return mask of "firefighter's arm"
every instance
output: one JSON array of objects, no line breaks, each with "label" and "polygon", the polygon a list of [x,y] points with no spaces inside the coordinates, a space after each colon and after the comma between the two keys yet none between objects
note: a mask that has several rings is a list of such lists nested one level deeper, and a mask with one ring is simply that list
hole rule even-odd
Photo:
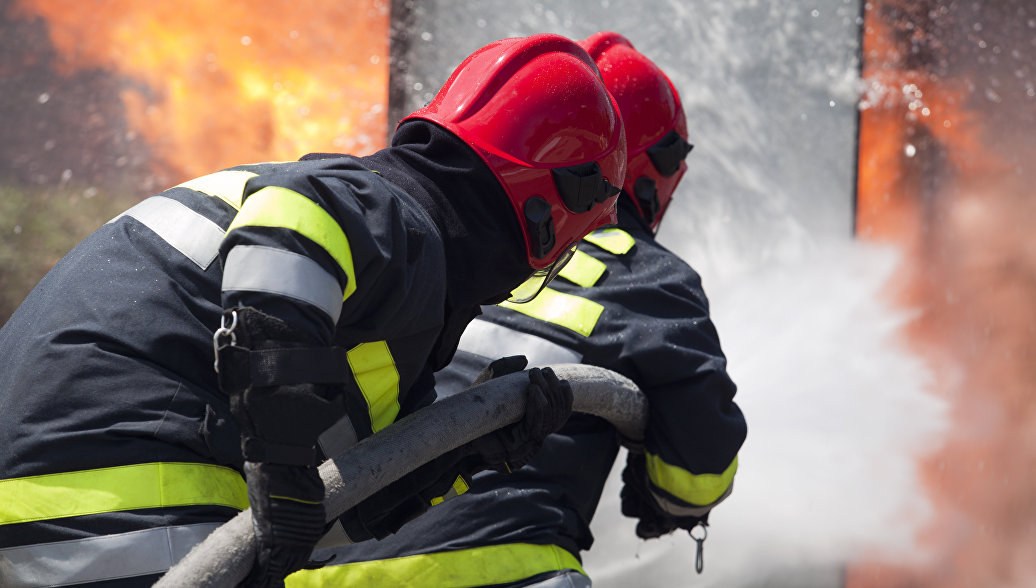
[{"label": "firefighter's arm", "polygon": [[649,412],[642,453],[631,452],[624,477],[623,507],[625,514],[641,519],[636,532],[643,538],[656,537],[680,528],[689,530],[706,521],[708,513],[730,494],[738,465],[737,456],[747,432],[744,416],[734,400],[736,387],[726,370],[726,361],[716,329],[710,318],[708,303],[696,274],[690,272],[667,290],[678,295],[651,301],[679,318],[658,324],[654,331],[637,339],[643,346],[636,352],[636,382],[647,397]]},{"label": "firefighter's arm", "polygon": [[249,586],[283,586],[283,577],[305,566],[315,545],[325,531],[324,487],[318,472],[317,435],[344,414],[340,391],[333,385],[314,383],[332,379],[321,372],[329,357],[318,357],[329,348],[312,346],[312,341],[279,319],[247,307],[228,310],[223,317],[223,325],[215,337],[217,362],[216,366],[221,388],[228,396],[232,413],[241,428],[245,474],[256,539],[256,561],[245,584]]}]

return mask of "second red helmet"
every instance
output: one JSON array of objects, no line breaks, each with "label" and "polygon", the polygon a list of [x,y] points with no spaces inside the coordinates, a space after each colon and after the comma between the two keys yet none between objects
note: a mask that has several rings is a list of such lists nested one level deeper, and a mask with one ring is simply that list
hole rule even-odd
[{"label": "second red helmet", "polygon": [[686,169],[685,158],[692,148],[688,141],[686,118],[679,95],[671,81],[660,68],[636,49],[628,39],[614,32],[599,32],[580,42],[597,64],[607,87],[617,102],[623,119],[628,145],[628,165],[623,188],[652,229],[656,230]]},{"label": "second red helmet", "polygon": [[559,35],[543,34],[497,41],[477,50],[460,64],[430,103],[402,120],[421,118],[443,126],[469,145],[486,163],[505,190],[523,229],[530,268],[541,269],[550,265],[593,229],[616,222],[615,203],[624,179],[627,157],[624,130],[615,100],[610,95],[593,60],[577,43]]}]

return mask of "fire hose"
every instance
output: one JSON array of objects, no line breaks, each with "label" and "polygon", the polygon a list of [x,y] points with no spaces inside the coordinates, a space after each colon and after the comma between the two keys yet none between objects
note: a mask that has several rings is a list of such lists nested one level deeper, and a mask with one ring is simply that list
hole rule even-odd
[{"label": "fire hose", "polygon": [[[332,521],[367,497],[421,465],[448,451],[520,419],[524,413],[524,391],[528,380],[525,371],[497,378],[421,409],[324,462],[319,468],[326,490],[324,505],[328,521]],[[175,565],[155,584],[156,588],[183,587],[234,587],[248,575],[255,558],[254,536],[250,510],[245,510],[213,532]],[[559,378],[567,380],[572,387],[574,411],[596,415],[610,422],[625,441],[635,444],[642,440],[647,417],[647,402],[635,384],[623,376],[602,368],[577,364],[561,364],[552,367]]]}]

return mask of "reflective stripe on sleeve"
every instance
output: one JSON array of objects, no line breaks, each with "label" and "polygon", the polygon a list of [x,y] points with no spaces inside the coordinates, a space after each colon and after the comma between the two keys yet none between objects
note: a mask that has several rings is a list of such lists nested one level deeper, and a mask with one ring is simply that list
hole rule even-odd
[{"label": "reflective stripe on sleeve", "polygon": [[582,251],[577,250],[570,261],[564,266],[558,275],[563,278],[577,285],[584,287],[591,287],[599,280],[606,270],[606,264],[601,261]]},{"label": "reflective stripe on sleeve", "polygon": [[294,191],[274,186],[268,186],[250,195],[228,229],[228,233],[236,229],[247,226],[257,226],[286,228],[306,237],[324,249],[338,264],[347,277],[347,283],[343,291],[343,300],[348,298],[356,289],[355,276],[351,249],[346,235],[336,220],[315,202]]},{"label": "reflective stripe on sleeve", "polygon": [[258,175],[252,172],[237,170],[225,170],[190,180],[176,186],[191,189],[221,199],[236,210],[240,210],[245,183],[251,178]]},{"label": "reflective stripe on sleeve", "polygon": [[635,244],[635,239],[627,232],[621,229],[615,228],[608,228],[595,231],[585,237],[584,240],[604,250],[617,255],[622,255],[627,253]]},{"label": "reflective stripe on sleeve", "polygon": [[377,432],[395,421],[400,409],[399,402],[399,375],[392,354],[385,340],[360,344],[346,352],[348,360],[354,379],[367,402],[372,432]]},{"label": "reflective stripe on sleeve", "polygon": [[93,582],[98,582],[163,573],[177,563],[196,545],[200,543],[223,523],[200,523],[189,525],[165,527],[65,541],[30,545],[0,549],[0,560],[9,564],[0,566],[0,585],[10,588],[34,586],[61,586]]},{"label": "reflective stripe on sleeve", "polygon": [[710,505],[720,499],[728,490],[731,485],[738,466],[737,456],[722,474],[694,474],[684,469],[668,464],[658,456],[647,452],[646,457],[646,465],[649,478],[653,484],[659,488],[688,503],[695,505]]},{"label": "reflective stripe on sleeve", "polygon": [[0,480],[0,525],[127,510],[194,505],[218,505],[243,510],[249,507],[246,483],[241,475],[232,469],[211,464],[159,462]]},{"label": "reflective stripe on sleeve", "polygon": [[272,293],[302,300],[322,310],[337,324],[342,308],[343,292],[337,279],[311,258],[289,251],[263,246],[238,245],[231,249],[226,258],[222,287],[222,291],[255,291]]},{"label": "reflective stripe on sleeve", "polygon": [[580,363],[582,358],[580,353],[540,337],[515,330],[481,319],[474,319],[467,327],[461,336],[458,349],[489,358],[504,357],[514,355],[525,355],[528,360],[528,367],[539,367],[560,363]]},{"label": "reflective stripe on sleeve", "polygon": [[504,584],[529,578],[549,571],[570,570],[585,574],[577,559],[569,552],[557,546],[525,544],[518,543],[400,557],[389,559],[327,566],[316,570],[302,570],[285,578],[288,588],[301,588],[336,585],[347,586],[478,586]]},{"label": "reflective stripe on sleeve", "polygon": [[224,231],[214,222],[177,201],[160,195],[145,199],[113,219],[109,223],[114,222],[125,215],[135,219],[144,225],[203,270],[207,268],[218,255],[219,246],[224,237]]},{"label": "reflective stripe on sleeve", "polygon": [[526,303],[501,302],[498,306],[522,313],[526,315],[570,329],[584,336],[589,336],[603,311],[604,307],[598,303],[588,299],[564,293],[545,287],[534,299]]}]

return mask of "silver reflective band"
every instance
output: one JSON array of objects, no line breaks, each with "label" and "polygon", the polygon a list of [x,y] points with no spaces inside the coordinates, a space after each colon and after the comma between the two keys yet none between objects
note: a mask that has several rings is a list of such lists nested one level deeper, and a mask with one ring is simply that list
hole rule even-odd
[{"label": "silver reflective band", "polygon": [[153,196],[142,201],[108,222],[114,222],[124,216],[132,217],[153,231],[170,245],[204,270],[217,258],[219,246],[226,232],[214,222],[177,201],[163,196]]},{"label": "silver reflective band", "polygon": [[[314,555],[319,555],[315,552],[323,549],[330,549],[344,545],[350,545],[355,543],[345,531],[340,519],[336,519],[329,530],[323,535],[314,548],[315,551]],[[322,557],[318,557],[318,559],[326,559],[327,555],[323,555]]]},{"label": "silver reflective band", "polygon": [[165,572],[218,527],[221,523],[203,523],[189,525],[165,527],[89,538],[0,549],[0,585],[6,588],[49,586],[61,586],[139,576]]},{"label": "silver reflective band", "polygon": [[524,333],[480,319],[474,319],[468,326],[461,336],[458,349],[490,358],[495,358],[513,355],[525,355],[528,360],[528,367],[541,367],[553,364],[566,363],[580,363],[582,358],[581,354],[573,350],[537,336]]},{"label": "silver reflective band", "polygon": [[340,419],[334,424],[318,436],[318,444],[327,459],[331,459],[355,445],[358,441],[357,435],[349,417],[345,416]]},{"label": "silver reflective band", "polygon": [[667,513],[676,517],[702,517],[731,494],[733,485],[732,483],[727,489],[717,500],[710,504],[705,506],[686,506],[677,504],[651,490],[649,490],[660,508]]},{"label": "silver reflective band", "polygon": [[316,261],[297,253],[269,247],[240,245],[231,249],[226,259],[221,291],[258,291],[291,297],[311,304],[328,314],[336,325],[341,313],[344,293],[336,278],[319,265]]}]

